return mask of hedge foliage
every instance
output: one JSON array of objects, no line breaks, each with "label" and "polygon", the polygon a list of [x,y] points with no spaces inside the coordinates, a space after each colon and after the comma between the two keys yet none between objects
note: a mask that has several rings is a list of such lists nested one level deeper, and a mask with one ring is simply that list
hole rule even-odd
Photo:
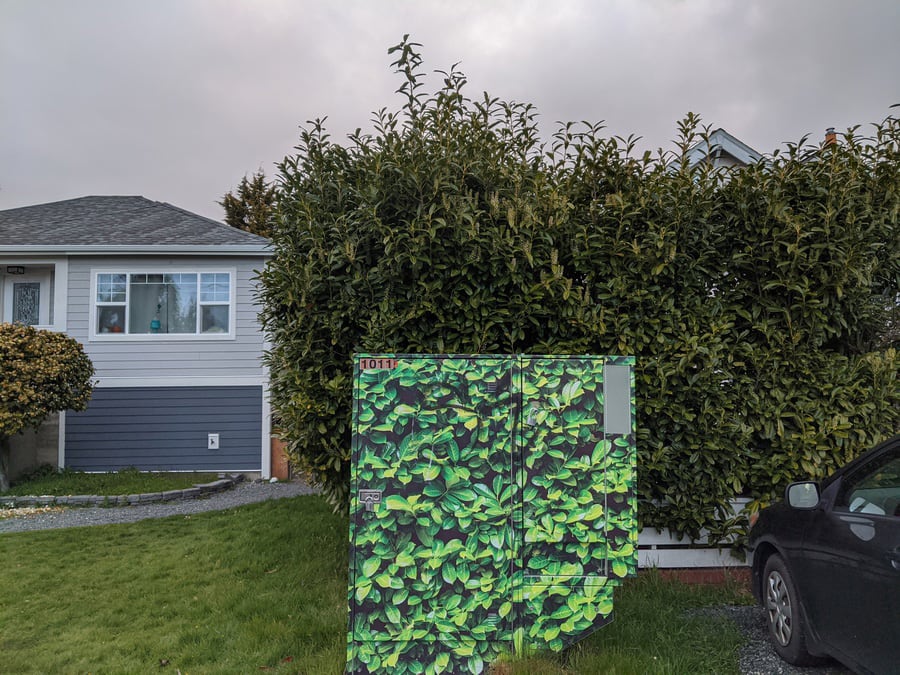
[{"label": "hedge foliage", "polygon": [[407,40],[391,50],[401,79],[402,109],[375,113],[373,134],[353,133],[344,144],[332,142],[321,119],[303,129],[295,152],[280,164],[274,257],[262,274],[263,321],[271,341],[272,401],[294,460],[321,482],[336,507],[347,507],[350,446],[351,354],[355,352],[613,354],[636,355],[641,525],[667,527],[695,537],[704,526],[720,537],[738,524],[728,519],[728,500],[740,495],[768,500],[793,478],[823,475],[900,426],[900,358],[889,332],[900,302],[900,119],[888,117],[865,139],[852,128],[834,146],[794,143],[739,172],[688,165],[686,150],[707,136],[695,114],[680,122],[675,152],[636,155],[634,138],[604,137],[601,124],[561,124],[550,142],[542,142],[532,105],[464,97],[465,76],[453,68],[434,94],[425,95],[422,59]]}]

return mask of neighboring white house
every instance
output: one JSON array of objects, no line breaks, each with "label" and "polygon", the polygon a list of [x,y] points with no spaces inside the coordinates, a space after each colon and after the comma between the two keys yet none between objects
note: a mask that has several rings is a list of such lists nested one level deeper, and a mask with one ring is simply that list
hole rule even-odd
[{"label": "neighboring white house", "polygon": [[131,466],[144,470],[190,470],[270,473],[270,419],[267,372],[261,359],[266,344],[258,319],[255,278],[270,254],[268,240],[167,204],[136,196],[94,196],[0,211],[0,319],[63,332],[80,341],[95,367],[97,385],[87,412],[59,414],[58,433],[52,423],[39,434],[16,440],[31,445],[32,457],[57,460],[58,466],[90,471],[115,470]]},{"label": "neighboring white house", "polygon": [[713,168],[721,168],[742,167],[757,162],[762,156],[761,154],[723,129],[719,128],[709,134],[708,138],[700,141],[687,150],[688,162],[692,166],[704,161],[710,163]]}]

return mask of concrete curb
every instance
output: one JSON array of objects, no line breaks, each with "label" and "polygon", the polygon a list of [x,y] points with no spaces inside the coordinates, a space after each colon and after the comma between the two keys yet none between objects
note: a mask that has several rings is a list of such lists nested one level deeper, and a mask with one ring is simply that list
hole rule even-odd
[{"label": "concrete curb", "polygon": [[9,508],[43,506],[121,506],[197,499],[230,489],[246,479],[243,474],[227,475],[211,483],[197,484],[190,488],[161,492],[111,496],[93,495],[43,496],[16,496],[0,497],[0,508]]}]

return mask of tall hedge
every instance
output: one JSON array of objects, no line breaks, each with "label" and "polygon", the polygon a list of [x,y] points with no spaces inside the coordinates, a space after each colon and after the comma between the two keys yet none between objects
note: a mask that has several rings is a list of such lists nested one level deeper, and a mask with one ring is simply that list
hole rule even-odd
[{"label": "tall hedge", "polygon": [[801,143],[736,173],[688,166],[684,152],[704,135],[694,114],[681,121],[676,152],[636,155],[632,138],[605,137],[601,125],[565,124],[544,144],[531,105],[464,96],[465,75],[455,70],[441,74],[436,93],[424,94],[425,77],[415,43],[404,42],[392,49],[402,81],[400,110],[375,113],[373,134],[357,132],[341,144],[332,141],[320,120],[303,129],[296,152],[280,164],[274,257],[263,273],[264,326],[270,336],[273,404],[294,460],[318,479],[337,508],[347,504],[352,356],[353,352],[458,352],[634,354],[637,358],[640,511],[643,524],[695,535],[704,527],[721,537],[737,524],[726,519],[728,500],[739,495],[768,499],[791,478],[821,475],[899,427],[898,354],[886,335],[900,292],[898,119],[889,116],[868,140],[849,133],[834,147]]}]

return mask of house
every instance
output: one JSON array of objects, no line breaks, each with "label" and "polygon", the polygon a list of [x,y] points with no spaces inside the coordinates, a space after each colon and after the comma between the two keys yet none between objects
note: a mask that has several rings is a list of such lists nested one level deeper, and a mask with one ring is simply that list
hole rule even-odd
[{"label": "house", "polygon": [[687,150],[688,164],[694,166],[704,161],[710,163],[713,168],[723,168],[742,167],[756,162],[762,158],[761,154],[723,129],[719,128],[709,134],[708,138],[697,143]]},{"label": "house", "polygon": [[259,322],[255,279],[270,254],[268,240],[167,204],[136,196],[93,196],[0,211],[0,320],[20,322],[66,333],[80,342],[96,368],[96,388],[86,412],[63,412],[37,433],[16,440],[12,461],[26,464],[46,461],[77,470],[108,471],[132,466],[142,470],[251,472],[270,476],[270,418],[267,371],[261,359],[266,344]]}]

